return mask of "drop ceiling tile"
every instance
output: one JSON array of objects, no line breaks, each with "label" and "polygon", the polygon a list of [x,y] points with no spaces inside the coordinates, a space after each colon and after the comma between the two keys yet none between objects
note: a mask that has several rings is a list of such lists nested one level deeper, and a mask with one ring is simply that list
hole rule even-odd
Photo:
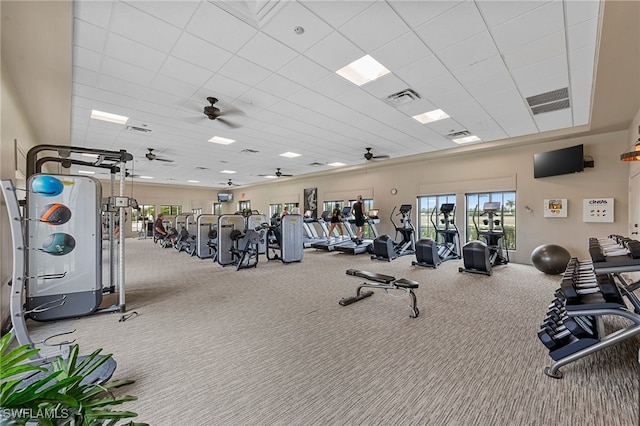
[{"label": "drop ceiling tile", "polygon": [[107,33],[105,29],[78,19],[74,19],[73,24],[73,35],[74,45],[91,50],[95,52],[102,52],[104,47]]},{"label": "drop ceiling tile", "polygon": [[535,9],[516,18],[506,22],[491,29],[491,33],[497,45],[501,51],[509,51],[532,42],[533,41],[564,30],[564,19],[563,6],[564,2],[556,1],[551,1]]},{"label": "drop ceiling tile", "polygon": [[430,80],[440,77],[449,73],[448,71],[436,56],[428,56],[409,65],[394,73],[411,87],[414,88]]},{"label": "drop ceiling tile", "polygon": [[486,112],[492,116],[499,115],[503,115],[510,111],[519,111],[523,114],[530,115],[529,107],[525,105],[526,102],[512,83],[510,87],[494,88],[488,89],[480,85],[468,88],[475,100],[481,104]]},{"label": "drop ceiling tile", "polygon": [[302,86],[292,81],[277,74],[271,74],[270,76],[260,82],[259,88],[266,92],[284,99],[301,90]]},{"label": "drop ceiling tile", "polygon": [[311,89],[329,98],[338,100],[343,96],[348,93],[355,90],[360,90],[359,88],[336,74],[331,74],[314,84],[310,86]]},{"label": "drop ceiling tile", "polygon": [[373,96],[378,99],[384,99],[389,96],[409,88],[405,82],[393,74],[388,74],[384,76],[360,87]]},{"label": "drop ceiling tile", "polygon": [[410,1],[396,1],[390,2],[390,5],[402,18],[406,22],[413,28],[416,28],[422,24],[431,20],[466,2],[463,0],[433,1]]},{"label": "drop ceiling tile", "polygon": [[446,68],[452,71],[469,66],[495,56],[499,54],[491,36],[488,32],[483,32],[465,40],[453,46],[438,52],[437,55]]},{"label": "drop ceiling tile", "polygon": [[573,50],[569,52],[569,65],[572,80],[578,78],[580,74],[587,78],[591,81],[593,74],[595,59],[595,45],[591,45],[580,49]]},{"label": "drop ceiling tile", "polygon": [[333,33],[306,51],[304,55],[321,66],[333,72],[340,69],[365,55],[365,52],[339,33]]},{"label": "drop ceiling tile", "polygon": [[564,3],[566,16],[567,26],[571,27],[582,22],[590,20],[598,17],[601,6],[605,4],[599,0],[584,0],[582,1],[568,1]]},{"label": "drop ceiling tile", "polygon": [[505,52],[502,55],[506,64],[511,71],[530,66],[549,57],[558,56],[562,55],[566,53],[566,47],[565,32],[561,31],[520,46],[516,49]]},{"label": "drop ceiling tile", "polygon": [[327,97],[315,91],[305,88],[287,97],[287,100],[294,103],[306,108],[313,108],[322,103],[327,101]]},{"label": "drop ceiling tile", "polygon": [[219,70],[219,74],[241,82],[249,86],[256,86],[261,81],[271,74],[271,71],[256,64],[240,57],[234,56]]},{"label": "drop ceiling tile", "polygon": [[90,86],[95,86],[97,82],[98,77],[98,73],[94,71],[88,70],[78,67],[72,67],[72,81]]},{"label": "drop ceiling tile", "polygon": [[569,86],[568,75],[567,73],[561,73],[561,74],[549,76],[543,79],[542,78],[530,81],[528,81],[518,85],[520,91],[523,97],[527,98],[536,95],[563,88]]},{"label": "drop ceiling tile", "polygon": [[346,0],[340,1],[340,7],[336,7],[336,4],[330,1],[322,0],[311,0],[300,3],[305,7],[310,10],[321,19],[326,22],[334,28],[338,28],[339,27],[365,10],[369,7],[376,3],[376,1],[362,0]]},{"label": "drop ceiling tile", "polygon": [[584,83],[571,81],[571,107],[573,115],[573,125],[576,126],[585,125],[589,123],[590,113],[592,87],[591,82],[586,82]]},{"label": "drop ceiling tile", "polygon": [[454,8],[448,10],[441,15],[416,28],[416,33],[433,52],[437,53],[487,30],[485,24],[480,15],[474,2],[464,2]]},{"label": "drop ceiling tile", "polygon": [[595,46],[597,41],[598,27],[598,23],[597,19],[592,19],[568,28],[567,32],[568,34],[568,50],[573,50],[582,48],[586,46]]},{"label": "drop ceiling tile", "polygon": [[86,108],[91,109],[93,103],[92,99],[86,98],[79,96],[74,96],[72,100],[72,105],[73,107],[82,108]]},{"label": "drop ceiling tile", "polygon": [[144,69],[134,65],[115,59],[108,57],[104,57],[102,65],[101,74],[117,78],[140,85],[148,85],[154,77],[155,73],[147,69]]},{"label": "drop ceiling tile", "polygon": [[88,86],[78,83],[72,83],[72,96],[76,96],[93,99],[97,90],[93,87]]},{"label": "drop ceiling tile", "polygon": [[177,96],[184,96],[185,94],[190,95],[196,92],[198,86],[193,85],[186,82],[162,75],[156,75],[149,87],[157,90]]},{"label": "drop ceiling tile", "polygon": [[332,72],[318,65],[318,64],[303,56],[298,56],[278,70],[278,74],[304,86],[307,86],[312,84],[332,73]]},{"label": "drop ceiling tile", "polygon": [[144,1],[127,1],[125,3],[140,10],[149,15],[156,17],[179,28],[185,26],[194,13],[197,7],[202,2],[196,1],[183,0],[175,2],[163,0],[159,1],[144,0]]},{"label": "drop ceiling tile", "polygon": [[298,55],[297,52],[281,43],[262,33],[258,33],[238,51],[238,55],[252,62],[260,64],[270,70],[275,71],[289,62]]},{"label": "drop ceiling tile", "polygon": [[76,66],[94,71],[100,71],[101,57],[98,53],[78,46],[73,46],[73,65]]},{"label": "drop ceiling tile", "polygon": [[433,55],[432,53],[420,39],[416,35],[414,32],[409,32],[371,52],[371,56],[375,57],[383,65],[393,73],[425,57]]},{"label": "drop ceiling tile", "polygon": [[113,33],[108,36],[105,55],[118,60],[143,68],[154,71],[158,69],[165,60],[167,55],[162,52],[145,46],[139,43]]},{"label": "drop ceiling tile", "polygon": [[278,97],[260,90],[256,88],[251,88],[239,97],[241,101],[255,105],[261,108],[269,108],[276,103],[280,101]]},{"label": "drop ceiling tile", "polygon": [[75,17],[103,28],[108,28],[110,20],[113,4],[111,1],[77,1],[73,3],[73,12]]},{"label": "drop ceiling tile", "polygon": [[474,85],[481,82],[489,80],[511,80],[511,77],[500,55],[491,57],[466,67],[456,69],[452,74],[457,78],[460,83],[466,86],[469,85]]},{"label": "drop ceiling tile", "polygon": [[407,33],[410,29],[386,2],[377,2],[357,16],[341,26],[339,32],[356,45],[366,52],[370,52],[384,45],[390,40],[395,39]]},{"label": "drop ceiling tile", "polygon": [[200,2],[199,8],[185,28],[186,31],[203,39],[216,44],[231,52],[235,52],[247,43],[258,31],[250,25],[225,11],[211,2]]},{"label": "drop ceiling tile", "polygon": [[551,0],[521,0],[517,1],[477,1],[476,4],[489,28],[493,28],[499,25],[529,12],[541,6],[550,1]]},{"label": "drop ceiling tile", "polygon": [[210,71],[182,60],[175,57],[169,56],[158,72],[162,75],[186,82],[196,86],[201,86],[205,83],[212,77],[213,73]]},{"label": "drop ceiling tile", "polygon": [[231,53],[188,33],[183,33],[173,50],[170,54],[214,73],[232,57]]},{"label": "drop ceiling tile", "polygon": [[[560,55],[537,63],[524,68],[521,68],[512,72],[513,78],[517,85],[522,87],[527,84],[539,80],[545,80],[551,78],[559,78],[558,83],[556,88],[566,87],[566,82],[568,82],[568,72],[567,57],[564,55]],[[562,87],[563,81],[565,85]]]},{"label": "drop ceiling tile", "polygon": [[423,98],[396,106],[395,108],[410,117],[420,114],[438,109],[435,105],[428,100]]},{"label": "drop ceiling tile", "polygon": [[573,125],[573,120],[571,108],[562,110],[539,114],[534,116],[534,119],[539,130],[541,132],[549,131],[559,129],[568,128]]},{"label": "drop ceiling tile", "polygon": [[205,98],[208,96],[214,96],[218,97],[218,94],[223,94],[230,98],[234,99],[238,98],[251,87],[218,74],[216,74],[204,85],[203,89],[211,91],[212,95],[206,95]]},{"label": "drop ceiling tile", "polygon": [[[290,1],[285,4],[261,29],[264,33],[281,42],[300,53],[304,52],[310,47],[328,35],[333,32],[333,28],[319,18],[307,8],[297,2]],[[301,27],[305,30],[303,34],[297,34],[293,29],[297,27]]]},{"label": "drop ceiling tile", "polygon": [[122,2],[116,3],[110,28],[111,32],[163,52],[168,53],[176,42],[182,31],[176,27]]}]

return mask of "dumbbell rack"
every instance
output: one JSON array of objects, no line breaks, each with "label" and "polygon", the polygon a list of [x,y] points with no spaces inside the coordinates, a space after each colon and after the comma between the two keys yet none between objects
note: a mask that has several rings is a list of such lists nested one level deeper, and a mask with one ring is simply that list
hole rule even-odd
[{"label": "dumbbell rack", "polygon": [[[560,379],[563,375],[558,369],[567,364],[632,337],[640,333],[640,301],[633,291],[640,288],[640,282],[628,283],[621,274],[625,272],[640,271],[640,242],[615,235],[603,239],[589,238],[589,249],[591,260],[585,262],[572,257],[562,277],[561,286],[555,293],[555,298],[549,306],[547,316],[541,325],[538,335],[541,341],[547,348],[554,363],[543,370],[548,376]],[[610,315],[623,317],[631,321],[631,325],[606,335],[603,324],[603,315]],[[627,297],[633,307],[633,311],[629,310],[623,296]]]}]

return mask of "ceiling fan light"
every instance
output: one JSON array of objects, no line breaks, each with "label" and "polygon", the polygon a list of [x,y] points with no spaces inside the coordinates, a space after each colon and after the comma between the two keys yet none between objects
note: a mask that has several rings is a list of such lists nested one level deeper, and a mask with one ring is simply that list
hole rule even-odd
[{"label": "ceiling fan light", "polygon": [[640,141],[634,145],[629,151],[624,153],[620,155],[620,160],[625,162],[636,161],[640,161]]}]

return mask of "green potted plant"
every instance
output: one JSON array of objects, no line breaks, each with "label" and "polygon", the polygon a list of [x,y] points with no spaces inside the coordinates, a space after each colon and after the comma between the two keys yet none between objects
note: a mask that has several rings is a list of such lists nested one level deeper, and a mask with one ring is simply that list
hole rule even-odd
[{"label": "green potted plant", "polygon": [[[119,421],[136,417],[136,413],[129,411],[113,411],[111,407],[138,399],[131,395],[116,396],[110,391],[135,383],[131,380],[114,380],[101,385],[82,381],[111,357],[111,355],[100,355],[101,348],[79,360],[78,355],[79,349],[78,345],[71,345],[69,359],[56,358],[47,369],[24,362],[40,350],[25,345],[10,349],[11,334],[6,334],[0,341],[0,426],[11,425],[32,425],[55,426],[69,425],[98,426],[113,426]],[[25,384],[22,379],[37,373],[35,379]],[[147,424],[130,422],[126,425],[142,426]]]}]

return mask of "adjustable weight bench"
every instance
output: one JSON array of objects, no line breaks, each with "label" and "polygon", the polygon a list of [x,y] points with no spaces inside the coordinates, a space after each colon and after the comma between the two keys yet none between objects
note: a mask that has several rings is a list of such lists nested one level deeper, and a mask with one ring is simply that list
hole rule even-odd
[{"label": "adjustable weight bench", "polygon": [[362,288],[382,289],[390,296],[389,290],[402,290],[406,292],[411,301],[410,307],[411,311],[410,317],[414,318],[418,317],[419,313],[417,306],[417,299],[413,289],[418,288],[419,284],[414,281],[402,278],[398,279],[392,276],[353,269],[347,269],[346,274],[366,279],[376,283],[371,283],[365,282],[357,287],[355,296],[343,298],[339,302],[340,305],[345,306],[356,302],[372,295],[374,291],[367,291],[361,292]]}]

